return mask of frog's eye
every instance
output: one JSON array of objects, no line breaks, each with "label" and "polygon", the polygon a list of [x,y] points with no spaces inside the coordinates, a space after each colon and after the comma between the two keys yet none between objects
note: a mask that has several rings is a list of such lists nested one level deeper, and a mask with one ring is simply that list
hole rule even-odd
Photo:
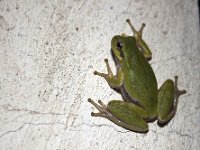
[{"label": "frog's eye", "polygon": [[122,49],[123,45],[122,43],[118,41],[117,43],[117,47],[118,49]]},{"label": "frog's eye", "polygon": [[118,38],[117,45],[117,50],[118,50],[120,54],[120,58],[121,56],[123,59],[124,55],[124,54],[122,50],[123,46],[122,42],[118,41],[120,40]]}]

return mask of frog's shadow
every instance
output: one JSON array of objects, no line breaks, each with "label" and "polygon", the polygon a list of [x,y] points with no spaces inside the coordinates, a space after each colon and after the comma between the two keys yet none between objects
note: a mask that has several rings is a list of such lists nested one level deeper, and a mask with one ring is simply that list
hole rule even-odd
[{"label": "frog's shadow", "polygon": [[[110,51],[112,58],[114,61],[116,67],[119,66],[117,59],[112,50],[112,48]],[[164,127],[165,126],[171,121],[173,117],[171,119],[164,123],[162,123],[158,121],[157,121],[157,125],[160,127]],[[125,101],[125,99],[120,89],[116,88],[113,88],[113,90],[114,90],[121,95],[123,100]],[[152,123],[156,121],[157,119],[158,118],[155,118],[147,121],[148,123]]]}]

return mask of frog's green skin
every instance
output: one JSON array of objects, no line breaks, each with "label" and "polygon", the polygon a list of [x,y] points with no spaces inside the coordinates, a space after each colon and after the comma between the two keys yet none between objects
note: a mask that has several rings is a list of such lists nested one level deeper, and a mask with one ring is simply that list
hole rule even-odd
[{"label": "frog's green skin", "polygon": [[145,42],[142,38],[142,31],[145,25],[143,23],[140,30],[137,32],[128,19],[127,21],[131,27],[131,28],[135,36],[119,35],[113,37],[111,43],[111,47],[117,62],[117,75],[114,76],[111,70],[107,59],[105,59],[108,74],[102,73],[95,71],[95,75],[98,75],[106,79],[111,88],[120,90],[123,97],[125,101],[113,100],[109,102],[107,107],[103,102],[99,100],[99,105],[89,98],[88,101],[94,105],[99,111],[99,113],[92,113],[92,116],[99,116],[107,118],[116,124],[130,130],[138,132],[148,132],[148,121],[158,119],[158,122],[163,123],[168,122],[175,114],[177,107],[178,97],[186,92],[185,90],[179,91],[177,87],[177,77],[175,77],[175,83],[169,79],[164,82],[162,86],[158,89],[157,85],[157,81],[154,73],[148,61],[151,57],[151,52],[149,48]]}]

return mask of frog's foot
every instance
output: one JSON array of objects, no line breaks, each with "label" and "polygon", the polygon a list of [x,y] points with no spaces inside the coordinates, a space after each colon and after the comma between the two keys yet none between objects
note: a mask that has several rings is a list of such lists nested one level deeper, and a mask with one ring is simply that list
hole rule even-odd
[{"label": "frog's foot", "polygon": [[103,73],[96,71],[94,71],[94,74],[100,76],[104,78],[112,88],[118,88],[122,85],[123,79],[123,74],[121,69],[118,69],[117,74],[115,75],[113,75],[112,71],[108,62],[108,59],[103,60],[105,61],[108,74]]},{"label": "frog's foot", "polygon": [[178,76],[175,76],[175,84],[174,82],[175,86],[175,97],[177,102],[178,100],[178,98],[182,95],[186,93],[186,90],[179,90],[178,87]]},{"label": "frog's foot", "polygon": [[97,113],[92,112],[91,115],[91,116],[100,117],[104,117],[110,119],[108,118],[112,116],[112,115],[107,108],[107,106],[100,100],[98,100],[98,103],[100,104],[95,103],[90,97],[88,100],[88,102],[89,102],[100,111]]},{"label": "frog's foot", "polygon": [[152,56],[151,50],[150,49],[146,43],[142,38],[143,28],[144,30],[145,24],[146,23],[142,23],[142,24],[139,30],[137,31],[128,18],[126,21],[129,25],[131,29],[136,40],[137,46],[141,49],[139,50],[143,53],[144,57],[148,60],[151,60]]},{"label": "frog's foot", "polygon": [[161,87],[160,87],[158,95],[158,114],[158,121],[159,123],[164,124],[168,122],[172,119],[175,114],[177,110],[178,102],[178,98],[182,95],[186,93],[186,90],[179,90],[178,87],[178,78],[179,77],[175,76],[175,82],[169,79],[165,81]]},{"label": "frog's foot", "polygon": [[[140,117],[135,111],[130,110],[128,111],[129,113],[127,114],[127,109],[129,109],[131,108],[123,109],[123,105],[122,108],[120,105],[116,107],[119,109],[121,109],[122,110],[116,113],[115,109],[113,106],[114,110],[113,111],[109,110],[109,108],[100,100],[98,100],[98,102],[99,104],[96,103],[91,99],[89,97],[88,102],[89,102],[100,111],[97,113],[92,112],[91,115],[91,116],[98,117],[103,117],[108,119],[114,123],[120,126],[129,130],[142,133],[146,133],[148,130],[148,126],[146,122],[141,118]],[[114,116],[118,114],[118,116],[121,116],[122,114],[122,118],[127,118],[124,121],[120,119],[116,116]],[[131,121],[128,119],[132,118]],[[114,103],[117,101],[113,101]],[[124,105],[128,105],[128,102],[127,104]],[[121,102],[124,103],[126,102]],[[138,123],[139,121],[139,125]],[[112,104],[112,101],[111,102]]]},{"label": "frog's foot", "polygon": [[97,72],[99,71],[94,71],[94,74],[102,77],[106,79],[107,81],[107,78],[114,78],[112,71],[108,62],[108,59],[103,60],[105,61],[108,74]]},{"label": "frog's foot", "polygon": [[132,24],[130,20],[131,19],[127,19],[126,21],[129,25],[130,26],[132,31],[134,35],[135,38],[136,36],[136,39],[142,39],[142,33],[145,26],[146,26],[145,23],[142,23],[141,27],[139,31],[138,32]]}]

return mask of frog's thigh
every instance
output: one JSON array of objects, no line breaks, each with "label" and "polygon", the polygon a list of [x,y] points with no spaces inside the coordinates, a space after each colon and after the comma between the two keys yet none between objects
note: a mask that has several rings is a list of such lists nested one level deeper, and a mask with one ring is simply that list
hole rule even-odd
[{"label": "frog's thigh", "polygon": [[148,125],[145,121],[144,118],[148,117],[147,116],[147,112],[143,109],[131,103],[129,103],[121,101],[115,100],[113,100],[109,102],[107,107],[114,117],[111,119],[110,120],[119,125],[125,128],[133,131],[142,132],[147,132],[148,130]]},{"label": "frog's thigh", "polygon": [[173,110],[174,112],[173,108],[174,102],[174,82],[172,80],[168,79],[169,80],[166,80],[160,88],[158,94],[158,121],[162,123],[169,121],[173,116],[174,115]]}]

